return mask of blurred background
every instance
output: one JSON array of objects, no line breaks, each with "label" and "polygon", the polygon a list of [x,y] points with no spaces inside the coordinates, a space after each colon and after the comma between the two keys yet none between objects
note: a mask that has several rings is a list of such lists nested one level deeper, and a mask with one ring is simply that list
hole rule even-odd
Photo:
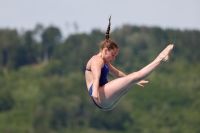
[{"label": "blurred background", "polygon": [[[33,1],[27,0],[18,0],[14,1],[10,0],[0,0],[0,101],[0,133],[93,133],[127,133],[131,132],[144,133],[200,133],[200,112],[200,84],[199,80],[200,66],[200,27],[199,8],[200,2],[196,0],[184,1],[178,0],[174,1],[170,0],[150,0],[136,1],[126,0],[122,2],[117,2],[113,0],[108,1],[104,0],[100,1],[84,0],[86,1],[54,0]],[[106,112],[99,110],[93,103],[87,91],[84,76],[85,65],[91,56],[98,53],[98,43],[105,39],[105,33],[108,23],[108,19],[111,14],[111,25],[110,38],[119,45],[120,51],[116,59],[113,63],[117,68],[127,74],[139,70],[150,62],[169,44],[174,43],[175,46],[172,52],[170,61],[166,63],[162,63],[160,67],[146,79],[151,81],[143,88],[134,85],[130,91],[119,103],[113,110]],[[115,79],[109,76],[109,80]]]}]

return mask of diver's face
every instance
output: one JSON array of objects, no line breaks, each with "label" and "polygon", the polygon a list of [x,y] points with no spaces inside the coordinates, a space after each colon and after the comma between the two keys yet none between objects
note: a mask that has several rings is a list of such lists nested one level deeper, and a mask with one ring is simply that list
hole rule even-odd
[{"label": "diver's face", "polygon": [[104,54],[104,60],[106,63],[110,63],[115,60],[115,59],[118,54],[119,50],[116,48],[109,50],[106,48],[105,47]]}]

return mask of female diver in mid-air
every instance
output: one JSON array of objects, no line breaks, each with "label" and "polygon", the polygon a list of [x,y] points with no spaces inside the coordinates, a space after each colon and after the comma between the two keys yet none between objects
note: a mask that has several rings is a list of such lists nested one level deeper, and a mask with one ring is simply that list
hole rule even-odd
[{"label": "female diver in mid-air", "polygon": [[[148,81],[144,80],[147,77],[160,65],[162,61],[168,61],[169,59],[169,55],[174,46],[173,44],[168,45],[157,57],[155,60],[140,70],[127,75],[122,72],[114,67],[111,63],[115,58],[117,55],[119,51],[119,49],[117,45],[113,40],[109,39],[110,25],[110,17],[108,27],[106,33],[106,39],[100,43],[100,52],[96,55],[95,55],[87,62],[86,67],[85,75],[86,83],[89,93],[95,105],[101,109],[107,111],[113,109],[117,104],[122,97],[130,90],[134,83],[135,84],[136,84],[143,87],[144,84],[148,83]],[[107,77],[108,73],[109,73],[115,77],[117,78],[113,80],[109,82],[108,83]]]}]

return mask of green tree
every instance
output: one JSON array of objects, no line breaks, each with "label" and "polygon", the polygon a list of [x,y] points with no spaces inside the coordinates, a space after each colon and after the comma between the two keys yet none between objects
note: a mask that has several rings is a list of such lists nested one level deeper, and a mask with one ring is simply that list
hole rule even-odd
[{"label": "green tree", "polygon": [[4,29],[2,30],[0,30],[0,65],[4,67],[8,67],[9,64],[14,64],[12,63],[16,61],[14,60],[12,60],[12,54],[14,53],[12,53],[15,49],[17,47],[20,45],[20,39],[16,30]]},{"label": "green tree", "polygon": [[11,94],[10,90],[9,90],[6,88],[0,88],[0,112],[10,110],[13,108],[14,104],[14,100]]},{"label": "green tree", "polygon": [[38,58],[40,58],[40,54],[41,55],[39,51],[39,50],[41,46],[41,45],[36,42],[36,41],[33,37],[33,32],[31,31],[27,31],[23,36],[22,40],[23,39],[22,47],[25,49],[26,53],[24,56],[25,59],[26,57],[25,61],[26,59],[26,64],[31,64],[36,63]]},{"label": "green tree", "polygon": [[62,38],[60,37],[62,37],[61,33],[59,29],[53,26],[48,27],[47,30],[46,28],[42,34],[42,38],[43,54],[43,60],[44,62],[48,62],[49,59],[54,51],[55,47],[60,44]]}]

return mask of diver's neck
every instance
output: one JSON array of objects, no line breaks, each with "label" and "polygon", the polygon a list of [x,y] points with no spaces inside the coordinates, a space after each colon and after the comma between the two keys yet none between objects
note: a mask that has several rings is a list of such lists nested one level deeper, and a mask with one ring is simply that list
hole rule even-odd
[{"label": "diver's neck", "polygon": [[103,59],[104,63],[106,63],[101,52],[100,52],[96,55],[99,57]]},{"label": "diver's neck", "polygon": [[101,52],[100,52],[96,55],[102,58],[103,60],[103,56]]}]

